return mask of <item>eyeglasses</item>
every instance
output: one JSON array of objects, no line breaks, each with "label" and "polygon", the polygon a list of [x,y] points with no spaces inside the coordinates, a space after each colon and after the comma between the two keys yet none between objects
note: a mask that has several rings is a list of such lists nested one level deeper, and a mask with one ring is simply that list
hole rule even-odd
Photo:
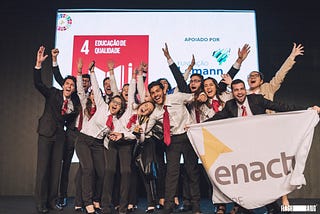
[{"label": "eyeglasses", "polygon": [[260,77],[260,74],[258,73],[254,73],[249,75],[248,74],[248,79],[258,77]]},{"label": "eyeglasses", "polygon": [[120,102],[113,100],[112,99],[111,103],[121,106],[121,102]]},{"label": "eyeglasses", "polygon": [[201,82],[201,80],[195,79],[194,80],[190,80],[190,83],[197,83]]}]

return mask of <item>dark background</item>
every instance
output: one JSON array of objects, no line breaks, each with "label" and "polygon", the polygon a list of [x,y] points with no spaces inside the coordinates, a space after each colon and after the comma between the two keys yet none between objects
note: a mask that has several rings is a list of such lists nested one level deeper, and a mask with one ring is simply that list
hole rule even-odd
[{"label": "dark background", "polygon": [[[180,1],[168,1],[124,0],[110,1],[94,0],[86,1],[82,0],[24,1],[13,0],[2,2],[0,17],[1,23],[0,59],[1,65],[1,97],[0,116],[1,120],[0,137],[0,195],[33,195],[34,188],[37,153],[37,137],[36,130],[38,119],[42,113],[44,105],[44,99],[34,87],[33,83],[32,74],[36,58],[36,53],[40,45],[45,45],[48,53],[54,47],[55,39],[56,10],[60,8],[64,9],[75,8],[116,9],[200,9],[255,10],[258,34],[258,46],[260,71],[265,74],[265,78],[268,82],[291,52],[293,42],[302,43],[305,48],[305,55],[296,57],[297,62],[288,74],[275,99],[290,103],[308,106],[316,104],[320,106],[319,82],[320,72],[319,11],[315,1],[299,1],[299,5],[293,1],[284,2],[276,0],[262,1],[233,1],[229,0],[217,1],[194,1],[190,0]],[[305,172],[307,185],[291,194],[290,198],[320,198],[320,172],[319,168],[320,158],[320,129],[318,124],[316,128],[312,147],[308,159]],[[52,81],[51,72],[43,72],[44,83],[50,85]],[[48,71],[50,67],[50,60],[47,60],[43,69]],[[73,179],[76,164],[73,164],[71,172],[71,179]],[[74,186],[70,185],[70,196],[74,192]]]}]

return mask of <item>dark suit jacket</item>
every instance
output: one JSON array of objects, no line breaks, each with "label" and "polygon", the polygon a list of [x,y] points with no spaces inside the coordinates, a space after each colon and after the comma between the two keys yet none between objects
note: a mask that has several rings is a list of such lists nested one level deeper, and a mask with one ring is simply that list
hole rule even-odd
[{"label": "dark suit jacket", "polygon": [[[41,75],[41,69],[34,69],[34,84],[37,89],[45,98],[45,107],[42,115],[39,120],[38,128],[37,130],[39,134],[47,137],[51,137],[55,134],[57,129],[63,129],[65,122],[69,120],[79,113],[75,111],[71,113],[64,116],[61,115],[61,110],[63,103],[63,91],[58,89],[54,87],[48,87],[42,82]],[[74,97],[70,97],[73,103],[77,103]]]},{"label": "dark suit jacket", "polygon": [[[257,94],[249,94],[251,95],[247,95],[248,102],[250,107],[250,109],[253,115],[264,114],[266,113],[266,109],[275,110],[273,111],[282,112],[300,110],[306,109],[306,108],[299,106],[292,106],[279,103],[272,101],[269,100],[264,98],[263,95]],[[223,110],[214,115],[213,117],[205,121],[210,121],[229,118],[236,117],[238,117],[238,107],[235,99],[234,99],[227,101]]]},{"label": "dark suit jacket", "polygon": [[[75,111],[74,114],[67,115],[65,124],[68,129],[75,129],[76,121],[76,119],[79,113],[79,112],[83,111],[81,109],[81,105],[80,100],[77,94],[77,90],[71,95],[71,99],[73,103]],[[58,66],[53,67],[52,65],[52,70],[54,77],[58,84],[62,87],[63,85],[64,79],[61,74],[59,67],[60,66]],[[76,85],[75,86],[76,88]]]}]

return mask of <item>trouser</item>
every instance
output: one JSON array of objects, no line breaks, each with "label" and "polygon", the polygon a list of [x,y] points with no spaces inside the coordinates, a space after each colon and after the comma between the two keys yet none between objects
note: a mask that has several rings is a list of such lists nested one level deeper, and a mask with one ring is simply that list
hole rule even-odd
[{"label": "trouser", "polygon": [[120,182],[119,213],[123,213],[127,212],[127,208],[129,199],[130,177],[131,173],[132,149],[132,147],[135,141],[118,142],[109,141],[109,148],[105,150],[105,175],[103,193],[102,201],[102,205],[104,213],[111,213],[112,201],[112,195],[114,184],[114,178],[116,171],[118,157],[119,158],[120,176]]},{"label": "trouser", "polygon": [[81,180],[82,198],[85,206],[93,204],[93,201],[100,202],[102,193],[104,176],[104,151],[105,149],[103,144],[103,140],[94,138],[90,136],[80,133],[75,145],[77,155],[79,159],[82,175]]},{"label": "trouser", "polygon": [[76,185],[75,191],[75,195],[74,204],[76,207],[80,207],[84,206],[82,196],[82,187],[81,189],[82,181],[82,174],[80,165],[80,163],[76,173],[75,180],[75,187]]},{"label": "trouser", "polygon": [[57,197],[58,199],[59,177],[60,179],[61,164],[63,152],[63,146],[65,139],[65,133],[63,129],[57,129],[55,135],[51,137],[47,137],[39,134],[38,141],[38,148],[37,169],[36,173],[35,196],[35,200],[38,206],[53,206],[56,202]]},{"label": "trouser", "polygon": [[[60,191],[59,195],[61,198],[65,198],[67,197],[67,193],[69,181],[69,173],[73,155],[74,155],[75,142],[78,135],[79,135],[79,131],[77,129],[71,130],[72,129],[67,129],[66,134],[66,142],[64,146],[63,157],[62,167],[61,171],[60,186]],[[79,188],[77,185],[76,188]]]},{"label": "trouser", "polygon": [[157,194],[159,198],[164,198],[165,196],[165,184],[166,170],[166,166],[164,158],[165,150],[166,145],[165,145],[163,141],[159,141],[158,139],[155,144],[155,150],[156,160],[158,168],[158,175],[156,183],[157,189]]},{"label": "trouser", "polygon": [[[157,166],[156,153],[156,143],[159,143],[154,139],[156,138],[150,137],[152,138],[147,138],[144,142],[140,153],[140,157],[137,158],[141,158],[142,165],[137,161],[136,160],[136,165],[137,165],[140,172],[141,177],[145,187],[147,198],[147,207],[155,207],[156,205],[157,193],[158,189],[156,183],[156,182],[158,178],[158,173],[159,171]],[[151,163],[154,163],[156,167],[157,168],[149,171],[155,172],[152,174],[154,175],[155,174],[157,176],[151,176],[151,173],[147,174],[146,173],[146,169],[147,165],[151,166]]]},{"label": "trouser", "polygon": [[165,212],[171,212],[175,206],[174,201],[174,197],[176,193],[179,178],[180,170],[180,157],[183,153],[185,167],[187,174],[189,178],[190,196],[190,200],[192,207],[192,212],[200,212],[200,189],[199,185],[200,179],[199,173],[198,158],[191,145],[186,133],[183,134],[171,136],[171,144],[166,149],[167,167],[165,189]]}]

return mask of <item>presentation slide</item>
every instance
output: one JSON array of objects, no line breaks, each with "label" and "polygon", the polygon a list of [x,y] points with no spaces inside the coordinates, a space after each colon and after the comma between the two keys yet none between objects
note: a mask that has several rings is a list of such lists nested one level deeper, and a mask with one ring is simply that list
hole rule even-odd
[{"label": "presentation slide", "polygon": [[[130,81],[132,69],[136,69],[141,62],[148,63],[147,82],[166,77],[172,86],[177,86],[162,50],[167,42],[171,57],[183,73],[190,63],[194,54],[196,63],[191,72],[202,74],[205,78],[211,76],[220,82],[222,74],[227,73],[237,58],[238,49],[247,43],[251,46],[251,51],[235,78],[240,78],[246,81],[248,73],[254,70],[259,70],[255,12],[251,10],[123,10],[84,10],[58,9],[57,14],[55,47],[59,49],[58,63],[63,77],[71,74],[76,76],[77,68],[77,60],[82,57],[84,64],[84,68],[87,68],[92,60],[95,60],[96,72],[100,86],[103,90],[102,81],[108,74],[107,62],[112,59],[115,63],[115,74],[119,88]],[[54,86],[59,87],[55,81]],[[84,69],[84,73],[89,72]]]}]

